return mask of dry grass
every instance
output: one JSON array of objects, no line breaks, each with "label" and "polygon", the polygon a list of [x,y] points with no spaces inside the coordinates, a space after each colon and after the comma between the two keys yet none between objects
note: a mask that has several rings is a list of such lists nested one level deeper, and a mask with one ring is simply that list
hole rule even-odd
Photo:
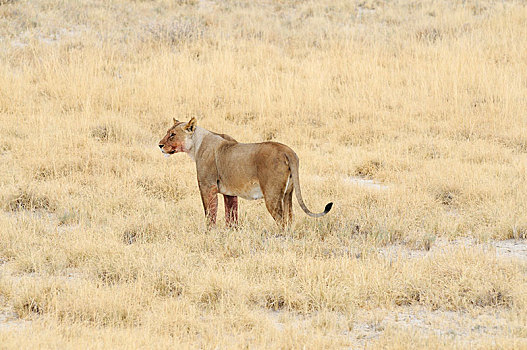
[{"label": "dry grass", "polygon": [[[524,259],[504,258],[491,247],[494,241],[527,237],[527,81],[527,8],[523,2],[459,1],[318,1],[314,2],[104,1],[0,1],[0,348],[290,348],[370,347],[375,348],[527,348],[527,266]],[[183,119],[197,115],[200,126],[249,142],[273,140],[289,144],[300,156],[303,193],[309,206],[318,211],[329,200],[336,202],[332,213],[319,220],[308,219],[295,204],[295,224],[291,232],[279,233],[262,203],[241,201],[241,228],[206,231],[192,163],[185,155],[164,159],[156,146],[173,117]],[[370,186],[360,186],[356,177],[368,179]]]}]

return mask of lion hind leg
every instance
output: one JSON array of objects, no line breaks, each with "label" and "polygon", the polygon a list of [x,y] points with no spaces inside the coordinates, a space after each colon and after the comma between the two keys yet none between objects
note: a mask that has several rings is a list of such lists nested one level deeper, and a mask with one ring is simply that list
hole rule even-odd
[{"label": "lion hind leg", "polygon": [[290,206],[288,202],[289,196],[287,195],[293,191],[293,182],[290,177],[291,173],[285,156],[275,158],[274,161],[270,161],[259,169],[259,180],[266,206],[269,212],[278,225],[282,228],[286,228],[290,220],[289,215]]},{"label": "lion hind leg", "polygon": [[291,225],[293,220],[292,203],[292,196],[293,192],[292,190],[288,192],[287,191],[284,197],[284,209],[283,207],[284,215],[283,215],[286,222],[286,226],[290,226]]},{"label": "lion hind leg", "polygon": [[284,214],[283,210],[282,199],[275,196],[266,196],[264,195],[266,207],[269,212],[273,218],[280,227],[284,228],[286,225],[284,218]]},{"label": "lion hind leg", "polygon": [[283,186],[280,186],[272,188],[264,188],[263,191],[266,207],[269,212],[278,225],[282,228],[285,228],[289,225],[292,218],[292,191],[286,192],[286,185],[285,180]]}]

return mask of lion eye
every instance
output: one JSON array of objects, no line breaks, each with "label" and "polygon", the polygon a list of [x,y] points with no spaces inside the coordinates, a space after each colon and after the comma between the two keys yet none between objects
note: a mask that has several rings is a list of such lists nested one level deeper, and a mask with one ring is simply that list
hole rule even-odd
[{"label": "lion eye", "polygon": [[170,136],[170,137],[174,137],[176,134],[175,133],[171,133]]}]

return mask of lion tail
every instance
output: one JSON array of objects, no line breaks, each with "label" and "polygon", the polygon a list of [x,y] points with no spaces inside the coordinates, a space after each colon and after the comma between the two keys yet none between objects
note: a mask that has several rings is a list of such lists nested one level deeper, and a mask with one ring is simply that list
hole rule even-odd
[{"label": "lion tail", "polygon": [[317,218],[325,215],[332,209],[333,203],[331,202],[326,205],[324,211],[320,213],[314,213],[309,210],[305,204],[302,197],[300,185],[299,174],[299,160],[297,155],[292,151],[291,154],[286,153],[286,156],[289,162],[289,166],[291,171],[292,178],[294,191],[296,192],[296,197],[298,201],[300,206],[307,215]]}]

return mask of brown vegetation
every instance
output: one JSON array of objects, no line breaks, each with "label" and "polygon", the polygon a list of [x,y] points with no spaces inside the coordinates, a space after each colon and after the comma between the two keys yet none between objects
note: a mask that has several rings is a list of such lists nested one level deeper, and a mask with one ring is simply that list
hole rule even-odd
[{"label": "brown vegetation", "polygon": [[[333,348],[344,347],[401,348],[525,348],[527,344],[527,261],[525,251],[499,249],[502,240],[515,239],[524,246],[527,229],[527,98],[527,6],[515,1],[254,1],[94,1],[0,1],[0,348]],[[164,159],[156,145],[174,118],[186,120],[195,115],[204,128],[230,134],[241,142],[277,141],[290,145],[300,156],[300,178],[307,206],[314,206],[326,197],[336,202],[332,212],[319,221],[305,217],[295,203],[295,224],[289,232],[279,232],[261,202],[240,201],[240,230],[223,227],[206,232],[193,163],[183,155]]]}]

